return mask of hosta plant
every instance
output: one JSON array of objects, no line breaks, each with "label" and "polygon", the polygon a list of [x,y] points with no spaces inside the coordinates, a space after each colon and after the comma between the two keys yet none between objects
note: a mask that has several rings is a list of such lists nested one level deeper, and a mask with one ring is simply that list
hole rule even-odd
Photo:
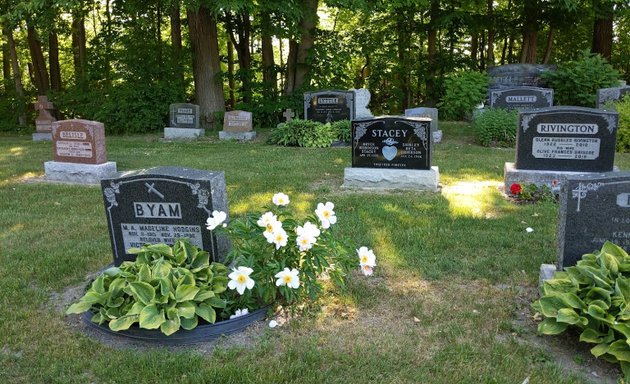
[{"label": "hosta plant", "polygon": [[549,336],[559,334],[570,328],[576,329],[580,334],[579,341],[596,344],[591,350],[592,354],[611,362],[616,362],[620,364],[626,378],[630,377],[630,256],[620,247],[607,241],[599,252],[584,255],[577,265],[565,268],[565,271],[557,272],[553,278],[545,281],[542,288],[542,297],[533,304],[533,308],[545,318],[538,326],[538,331]]},{"label": "hosta plant", "polygon": [[158,329],[166,335],[170,335],[182,328],[188,330],[195,328],[201,318],[209,323],[215,323],[217,316],[215,308],[225,308],[227,302],[222,296],[228,285],[227,268],[220,263],[210,263],[209,253],[192,245],[187,239],[176,240],[172,247],[164,244],[148,245],[127,251],[138,256],[136,260],[123,262],[119,267],[112,267],[106,270],[95,279],[85,294],[79,301],[68,308],[66,314],[92,312],[91,321],[100,324],[107,323],[110,329],[114,331],[126,330],[137,323],[140,328],[149,329]]}]

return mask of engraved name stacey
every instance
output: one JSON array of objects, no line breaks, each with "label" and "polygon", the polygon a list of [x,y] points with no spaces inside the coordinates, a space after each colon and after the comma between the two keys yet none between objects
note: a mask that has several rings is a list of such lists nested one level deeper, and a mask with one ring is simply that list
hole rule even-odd
[{"label": "engraved name stacey", "polygon": [[372,137],[380,138],[399,137],[407,137],[408,129],[374,129],[376,130],[372,130]]}]

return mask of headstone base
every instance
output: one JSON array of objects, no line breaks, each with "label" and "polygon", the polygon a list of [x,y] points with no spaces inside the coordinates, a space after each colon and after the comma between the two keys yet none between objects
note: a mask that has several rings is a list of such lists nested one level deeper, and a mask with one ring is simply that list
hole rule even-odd
[{"label": "headstone base", "polygon": [[438,192],[439,170],[437,166],[432,166],[430,170],[400,169],[366,168],[345,168],[344,175],[344,182],[341,188],[360,189],[387,190],[399,189]]},{"label": "headstone base", "polygon": [[164,130],[164,138],[168,140],[173,139],[195,139],[199,137],[203,137],[205,134],[205,129],[195,128],[180,128],[166,127]]},{"label": "headstone base", "polygon": [[107,162],[100,164],[85,164],[49,161],[44,163],[45,169],[45,176],[47,180],[73,183],[80,184],[99,184],[101,179],[115,177],[117,174],[117,169],[116,162]]},{"label": "headstone base", "polygon": [[545,281],[553,278],[557,270],[557,269],[556,265],[552,264],[541,264],[540,268],[539,277],[539,288],[542,289],[544,280]]},{"label": "headstone base", "polygon": [[52,141],[52,132],[36,132],[32,134],[32,139],[34,142],[41,141]]},{"label": "headstone base", "polygon": [[219,138],[222,140],[229,140],[248,141],[252,140],[257,137],[256,136],[256,132],[255,131],[243,132],[237,132],[219,131]]},{"label": "headstone base", "polygon": [[[510,162],[506,162],[504,166],[504,171],[505,189],[506,193],[510,190],[510,186],[515,183],[520,184],[533,184],[539,187],[546,185],[554,192],[559,193],[562,182],[570,176],[591,174],[588,172],[552,171],[548,170],[522,170],[516,169],[514,163]],[[618,167],[614,167],[613,172],[619,171]]]}]

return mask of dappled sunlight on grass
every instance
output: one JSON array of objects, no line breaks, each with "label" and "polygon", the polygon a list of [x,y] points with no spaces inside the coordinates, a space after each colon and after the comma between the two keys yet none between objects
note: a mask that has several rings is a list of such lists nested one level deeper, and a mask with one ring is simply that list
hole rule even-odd
[{"label": "dappled sunlight on grass", "polygon": [[[228,207],[230,215],[243,215],[249,212],[262,212],[263,206],[273,206],[272,200],[273,194],[280,192],[279,190],[274,192],[258,193],[250,195],[243,199],[239,199],[239,203],[232,203],[228,201],[229,207]],[[315,196],[310,193],[293,193],[290,191],[282,191],[288,195],[290,200],[289,208],[299,217],[305,216],[313,213],[316,208]],[[227,192],[231,193],[229,187]]]},{"label": "dappled sunlight on grass", "polygon": [[495,181],[461,181],[442,187],[442,193],[449,201],[451,214],[455,216],[467,216],[493,219],[499,217],[499,209],[501,194],[498,188],[503,184]]},{"label": "dappled sunlight on grass", "polygon": [[43,172],[27,172],[21,175],[13,175],[15,176],[1,181],[0,182],[0,187],[4,187],[10,185],[24,182],[31,179],[37,178],[43,176]]}]

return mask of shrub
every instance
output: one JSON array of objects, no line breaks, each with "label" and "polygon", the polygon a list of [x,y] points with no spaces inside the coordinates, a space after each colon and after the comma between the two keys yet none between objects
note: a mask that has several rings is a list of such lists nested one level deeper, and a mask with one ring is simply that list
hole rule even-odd
[{"label": "shrub", "polygon": [[611,87],[618,83],[619,73],[598,54],[591,54],[587,50],[582,52],[578,60],[571,61],[559,64],[556,71],[547,71],[542,73],[541,78],[548,86],[554,89],[554,103],[557,105],[569,105],[591,107],[595,107],[597,91],[600,88]]},{"label": "shrub", "polygon": [[336,140],[348,143],[352,140],[352,129],[350,120],[342,120],[336,121],[331,123],[331,127],[334,132],[336,136]]},{"label": "shrub", "polygon": [[486,96],[489,80],[487,74],[475,72],[462,72],[445,80],[445,94],[438,106],[440,109],[440,113],[444,114],[445,119],[450,120],[460,120],[469,118],[476,106],[484,102]]},{"label": "shrub", "polygon": [[473,120],[472,125],[475,137],[482,146],[514,146],[516,139],[516,133],[518,121],[518,112],[514,110],[511,111],[500,108],[487,109]]},{"label": "shrub", "polygon": [[615,108],[619,114],[619,121],[617,137],[617,150],[622,152],[626,152],[630,151],[630,95],[626,95],[623,99],[615,104]]},{"label": "shrub", "polygon": [[533,303],[533,308],[545,317],[538,327],[540,333],[548,335],[557,335],[570,328],[580,331],[579,341],[597,344],[591,350],[592,355],[620,364],[626,379],[630,377],[630,304],[630,256],[620,247],[607,241],[600,251],[593,254],[585,254],[575,266],[567,267],[564,271],[556,273],[553,279],[546,280],[543,285],[541,298]]},{"label": "shrub", "polygon": [[276,128],[272,129],[269,138],[269,143],[278,145],[289,146],[312,147],[329,147],[337,136],[330,123],[323,124],[316,121],[295,119],[288,122],[279,124]]}]

